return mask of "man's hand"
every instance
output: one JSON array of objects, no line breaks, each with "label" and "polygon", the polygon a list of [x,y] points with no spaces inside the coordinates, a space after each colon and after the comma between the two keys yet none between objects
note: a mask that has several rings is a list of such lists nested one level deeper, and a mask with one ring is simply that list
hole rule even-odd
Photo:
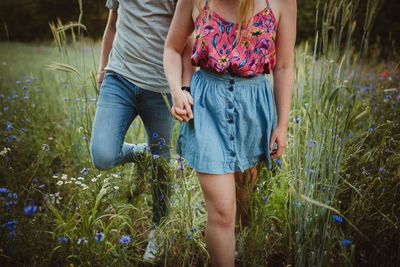
[{"label": "man's hand", "polygon": [[105,72],[105,70],[100,70],[97,75],[96,82],[97,80],[97,88],[100,89],[102,83],[104,78]]},{"label": "man's hand", "polygon": [[181,122],[187,122],[191,119],[193,118],[192,108],[191,106],[193,105],[193,101],[192,97],[189,92],[185,91],[178,91],[172,95],[173,105],[171,109],[171,114],[173,117]]}]

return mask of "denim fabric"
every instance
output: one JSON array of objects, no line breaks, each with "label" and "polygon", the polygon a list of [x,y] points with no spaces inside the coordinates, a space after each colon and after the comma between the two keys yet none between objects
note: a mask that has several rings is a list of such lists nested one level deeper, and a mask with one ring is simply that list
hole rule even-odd
[{"label": "denim fabric", "polygon": [[228,74],[218,74],[204,69],[200,69],[194,73],[190,84],[193,101],[193,119],[180,125],[180,131],[175,151],[182,156],[190,167],[199,172],[217,174],[232,173],[236,171],[244,171],[261,161],[265,161],[267,168],[271,170],[272,166],[269,151],[269,144],[272,131],[277,125],[276,110],[272,88],[266,76],[262,75],[251,78],[234,77]]},{"label": "denim fabric", "polygon": [[[112,71],[107,71],[102,84],[95,115],[90,146],[92,162],[95,167],[101,170],[106,170],[125,163],[134,162],[135,151],[135,145],[124,142],[125,135],[133,120],[139,115],[144,124],[147,135],[147,141],[153,153],[160,153],[161,159],[165,159],[168,162],[171,156],[170,150],[174,121],[172,117],[161,93],[151,91],[143,89],[130,82],[120,74]],[[157,211],[158,206],[166,206],[167,196],[165,196],[163,187],[168,187],[168,178],[166,172],[156,165],[157,159],[153,165],[153,200],[154,204],[153,213],[153,222],[158,223],[161,217],[166,214],[165,208]],[[172,103],[171,95],[167,93],[168,102]],[[159,143],[165,141],[161,149]]]}]

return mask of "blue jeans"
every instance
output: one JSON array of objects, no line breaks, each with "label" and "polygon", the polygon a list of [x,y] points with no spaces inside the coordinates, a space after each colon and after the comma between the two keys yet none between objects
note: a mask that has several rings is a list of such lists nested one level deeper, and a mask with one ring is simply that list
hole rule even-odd
[{"label": "blue jeans", "polygon": [[[124,142],[125,135],[133,120],[139,115],[143,122],[147,135],[147,142],[150,147],[152,153],[160,155],[160,159],[153,160],[152,169],[153,221],[156,225],[160,222],[161,218],[165,216],[167,212],[167,203],[169,195],[169,180],[167,166],[159,162],[169,162],[171,155],[171,143],[174,121],[172,117],[161,93],[154,92],[140,88],[126,79],[121,75],[112,71],[107,71],[101,87],[93,125],[90,148],[93,165],[98,169],[103,170],[107,170],[125,163],[134,162],[135,156],[134,145]],[[166,93],[169,103],[172,103],[171,95]]]}]

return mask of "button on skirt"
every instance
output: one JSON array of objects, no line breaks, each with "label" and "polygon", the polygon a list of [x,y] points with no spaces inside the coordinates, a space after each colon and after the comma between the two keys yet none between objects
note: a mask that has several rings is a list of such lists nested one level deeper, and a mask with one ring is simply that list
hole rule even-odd
[{"label": "button on skirt", "polygon": [[188,122],[181,122],[176,148],[176,153],[184,158],[187,164],[196,171],[204,173],[217,174],[232,173],[236,171],[244,172],[248,168],[255,166],[259,162],[264,161],[269,170],[272,166],[269,151],[269,144],[272,130],[276,127],[276,109],[272,89],[270,83],[265,75],[261,75],[251,78],[234,77],[228,74],[218,74],[208,70],[200,69],[193,74],[190,86],[193,99],[193,118]]}]

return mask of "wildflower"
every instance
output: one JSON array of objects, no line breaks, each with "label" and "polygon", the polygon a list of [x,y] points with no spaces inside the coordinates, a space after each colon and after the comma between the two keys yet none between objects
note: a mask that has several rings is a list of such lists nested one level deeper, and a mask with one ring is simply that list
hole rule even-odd
[{"label": "wildflower", "polygon": [[13,220],[8,221],[7,223],[3,224],[3,228],[4,226],[8,231],[12,232],[10,231],[15,231],[16,229],[17,221]]},{"label": "wildflower", "polygon": [[155,131],[152,135],[153,140],[154,139],[157,139],[158,137],[158,133],[156,132]]},{"label": "wildflower", "polygon": [[6,129],[4,130],[9,131],[13,130],[13,127],[11,122],[7,122]]},{"label": "wildflower", "polygon": [[119,186],[114,186],[113,188],[116,190],[120,189],[119,188]]},{"label": "wildflower", "polygon": [[1,188],[0,189],[0,194],[6,194],[10,192],[8,188],[4,187],[3,187]]},{"label": "wildflower", "polygon": [[193,239],[193,235],[192,234],[188,234],[186,237],[187,240],[192,240]]},{"label": "wildflower", "polygon": [[301,202],[297,200],[295,202],[295,206],[296,208],[300,208],[301,206]]},{"label": "wildflower", "polygon": [[9,192],[8,195],[9,198],[16,199],[18,198],[18,195],[15,193]]},{"label": "wildflower", "polygon": [[43,144],[42,147],[42,151],[49,151],[49,149],[50,149],[48,144]]},{"label": "wildflower", "polygon": [[17,203],[14,201],[6,201],[4,204],[4,206],[8,207],[13,206]]},{"label": "wildflower", "polygon": [[39,182],[37,178],[32,178],[32,182],[34,183],[38,183]]},{"label": "wildflower", "polygon": [[165,147],[166,143],[164,138],[161,138],[159,142],[160,144],[160,148],[161,148]]},{"label": "wildflower", "polygon": [[131,237],[128,235],[124,235],[119,239],[119,243],[123,245],[129,244],[131,241]]},{"label": "wildflower", "polygon": [[93,178],[92,177],[91,182],[96,182],[97,180],[97,178]]},{"label": "wildflower", "polygon": [[85,175],[89,174],[90,171],[91,170],[85,167],[79,172],[82,173]]},{"label": "wildflower", "polygon": [[153,154],[153,159],[155,160],[159,158],[161,156],[157,154]]},{"label": "wildflower", "polygon": [[340,244],[344,246],[349,246],[351,243],[351,241],[346,239],[342,240],[341,239]]},{"label": "wildflower", "polygon": [[382,167],[380,167],[378,172],[381,174],[385,172],[385,169]]},{"label": "wildflower", "polygon": [[278,159],[274,162],[280,167],[281,165],[282,167],[282,160]]},{"label": "wildflower", "polygon": [[88,242],[88,240],[84,237],[82,237],[78,239],[77,243],[78,245],[83,244],[87,244]]},{"label": "wildflower", "polygon": [[31,84],[32,84],[31,80],[30,79],[26,79],[25,82],[30,85]]},{"label": "wildflower", "polygon": [[95,235],[96,244],[97,243],[99,243],[103,241],[105,236],[104,237],[104,233],[99,230],[98,229]]},{"label": "wildflower", "polygon": [[314,171],[311,167],[309,170],[309,174],[312,175],[313,175]]},{"label": "wildflower", "polygon": [[27,86],[25,85],[21,87],[23,88],[21,89],[26,90],[27,88]]},{"label": "wildflower", "polygon": [[24,208],[24,215],[27,217],[31,217],[36,214],[38,210],[38,206],[36,205],[30,204]]},{"label": "wildflower", "polygon": [[59,186],[63,185],[63,181],[59,180],[56,184]]},{"label": "wildflower", "polygon": [[192,228],[191,231],[193,233],[195,233],[199,230],[196,228]]},{"label": "wildflower", "polygon": [[175,235],[171,237],[171,242],[175,242],[177,239]]},{"label": "wildflower", "polygon": [[45,184],[40,184],[38,187],[41,189],[45,187]]},{"label": "wildflower", "polygon": [[84,179],[84,177],[79,177],[76,179],[83,181]]},{"label": "wildflower", "polygon": [[268,196],[263,196],[262,200],[265,205],[268,204],[269,200]]},{"label": "wildflower", "polygon": [[21,81],[17,80],[16,83],[16,85],[20,85],[21,83]]},{"label": "wildflower", "polygon": [[5,143],[8,144],[11,142],[11,139],[8,137],[7,136],[4,140]]},{"label": "wildflower", "polygon": [[385,95],[384,99],[389,100],[393,97],[390,95]]},{"label": "wildflower", "polygon": [[294,121],[296,124],[300,124],[300,117],[296,115],[294,119]]},{"label": "wildflower", "polygon": [[10,153],[11,149],[7,147],[4,147],[4,149],[0,151],[0,156],[5,156],[9,151]]},{"label": "wildflower", "polygon": [[332,215],[331,217],[332,221],[334,221],[336,223],[342,223],[343,222],[343,218],[341,216],[337,215]]},{"label": "wildflower", "polygon": [[386,69],[381,72],[379,77],[380,79],[384,79],[389,77],[389,71]]},{"label": "wildflower", "polygon": [[64,236],[61,236],[57,237],[57,239],[58,243],[62,244],[66,244],[68,241],[68,237]]},{"label": "wildflower", "polygon": [[[69,177],[65,174],[64,173],[61,177],[61,180],[67,180],[68,178]],[[58,177],[58,176],[57,175],[57,177]]]},{"label": "wildflower", "polygon": [[184,167],[182,162],[183,161],[179,162],[178,170],[181,171],[185,170],[184,169]]}]

